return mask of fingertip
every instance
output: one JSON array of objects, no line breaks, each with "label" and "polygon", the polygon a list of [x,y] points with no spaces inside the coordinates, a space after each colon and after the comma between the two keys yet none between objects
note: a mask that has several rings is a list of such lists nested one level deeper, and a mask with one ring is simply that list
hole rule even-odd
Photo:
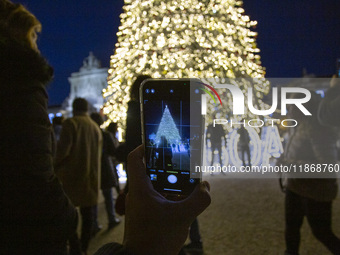
[{"label": "fingertip", "polygon": [[210,186],[209,182],[205,181],[203,181],[203,183],[202,181],[200,185],[204,187],[202,188],[205,188],[209,193],[210,191]]}]

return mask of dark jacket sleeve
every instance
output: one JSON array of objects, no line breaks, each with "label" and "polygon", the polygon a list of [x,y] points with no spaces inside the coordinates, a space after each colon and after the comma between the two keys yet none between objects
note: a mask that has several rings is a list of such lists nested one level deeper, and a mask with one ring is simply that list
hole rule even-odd
[{"label": "dark jacket sleeve", "polygon": [[[73,233],[76,219],[76,211],[65,194],[59,181],[54,174],[52,150],[52,129],[50,125],[46,109],[47,105],[47,96],[42,86],[33,87],[28,84],[26,90],[18,90],[15,96],[9,95],[7,100],[2,100],[1,104],[6,102],[9,109],[6,116],[2,115],[5,121],[0,124],[2,132],[0,140],[1,153],[5,148],[7,153],[2,153],[0,165],[1,189],[0,236],[5,237],[0,241],[14,247],[20,247],[20,241],[25,239],[29,243],[49,237],[50,242],[65,240]],[[6,247],[2,246],[2,250],[7,254]]]},{"label": "dark jacket sleeve", "polygon": [[118,175],[115,173],[116,171],[112,156],[114,156],[116,151],[114,143],[113,138],[109,132],[103,131],[102,130],[103,138],[103,149],[101,163],[101,188],[104,189],[109,189],[113,187],[117,187],[119,184]]},{"label": "dark jacket sleeve", "polygon": [[94,255],[135,255],[135,254],[128,252],[123,245],[116,243],[108,243],[100,248]]},{"label": "dark jacket sleeve", "polygon": [[56,154],[55,161],[55,166],[57,167],[69,156],[72,146],[74,138],[75,129],[74,124],[72,119],[66,119],[62,125],[62,128],[59,141],[58,141]]},{"label": "dark jacket sleeve", "polygon": [[103,138],[104,144],[103,149],[103,153],[105,153],[111,156],[115,156],[116,146],[115,148],[114,140],[112,136],[109,132],[103,132]]},{"label": "dark jacket sleeve", "polygon": [[35,244],[55,244],[66,241],[74,231],[77,214],[75,209],[66,196],[59,181],[54,173],[53,158],[52,127],[48,117],[47,108],[48,99],[45,87],[46,82],[51,78],[52,73],[46,62],[37,52],[14,41],[9,41],[2,37],[4,33],[0,30],[0,114],[1,118],[0,125],[0,205],[0,234],[1,238],[0,245],[2,254],[22,254],[26,252],[15,252],[23,246],[38,249]]},{"label": "dark jacket sleeve", "polygon": [[336,86],[338,87],[331,88],[329,89],[320,104],[318,112],[318,116],[319,120],[322,125],[335,126],[336,126],[340,127],[340,86]]}]

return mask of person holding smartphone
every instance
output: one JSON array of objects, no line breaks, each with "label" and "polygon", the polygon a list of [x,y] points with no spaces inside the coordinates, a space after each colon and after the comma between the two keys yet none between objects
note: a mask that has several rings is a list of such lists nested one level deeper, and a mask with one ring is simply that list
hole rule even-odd
[{"label": "person holding smartphone", "polygon": [[105,245],[98,250],[94,255],[107,255],[111,254],[128,255],[177,255],[182,247],[188,235],[189,228],[194,219],[208,207],[211,201],[209,192],[210,188],[209,184],[204,181],[197,185],[195,189],[186,199],[179,201],[172,201],[168,200],[155,190],[152,185],[149,177],[145,174],[144,153],[144,146],[140,146],[132,152],[128,156],[129,192],[127,196],[126,204],[125,231],[123,245],[116,243],[110,243]]}]

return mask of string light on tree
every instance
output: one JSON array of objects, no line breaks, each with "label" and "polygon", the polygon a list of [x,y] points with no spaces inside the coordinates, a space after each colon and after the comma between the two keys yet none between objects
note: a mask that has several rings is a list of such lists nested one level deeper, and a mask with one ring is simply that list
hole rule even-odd
[{"label": "string light on tree", "polygon": [[[103,90],[103,95],[106,100],[104,107],[104,113],[109,117],[111,121],[118,122],[120,128],[124,128],[126,119],[127,103],[130,99],[129,90],[136,76],[140,74],[147,74],[155,78],[238,78],[242,77],[249,78],[259,78],[259,83],[255,84],[256,100],[255,105],[261,109],[265,107],[260,98],[269,91],[269,84],[263,80],[265,73],[260,61],[259,50],[256,45],[256,33],[250,30],[257,22],[251,21],[242,8],[242,1],[230,0],[170,0],[166,1],[154,0],[125,0],[124,11],[121,15],[121,24],[117,33],[118,41],[115,47],[115,52],[111,57],[108,81],[108,87]],[[245,83],[241,88],[245,93],[249,85]],[[228,96],[224,98],[226,105],[230,104]]]},{"label": "string light on tree", "polygon": [[166,106],[162,116],[161,121],[158,128],[155,139],[157,145],[161,141],[161,137],[165,137],[168,143],[171,144],[176,144],[176,145],[181,142],[181,138],[178,130],[167,105]]}]

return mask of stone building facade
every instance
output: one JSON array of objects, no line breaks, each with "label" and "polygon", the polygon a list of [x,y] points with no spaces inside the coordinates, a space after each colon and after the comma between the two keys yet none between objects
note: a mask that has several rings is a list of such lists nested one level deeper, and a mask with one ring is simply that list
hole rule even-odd
[{"label": "stone building facade", "polygon": [[65,99],[62,105],[63,113],[64,116],[67,117],[71,116],[72,112],[72,103],[75,98],[80,97],[85,98],[89,102],[90,106],[90,111],[94,111],[99,112],[101,107],[104,102],[102,95],[102,90],[107,87],[107,82],[108,68],[102,68],[99,60],[90,52],[88,57],[83,60],[83,64],[79,71],[72,73],[68,80],[70,84],[70,92],[69,96]]}]

